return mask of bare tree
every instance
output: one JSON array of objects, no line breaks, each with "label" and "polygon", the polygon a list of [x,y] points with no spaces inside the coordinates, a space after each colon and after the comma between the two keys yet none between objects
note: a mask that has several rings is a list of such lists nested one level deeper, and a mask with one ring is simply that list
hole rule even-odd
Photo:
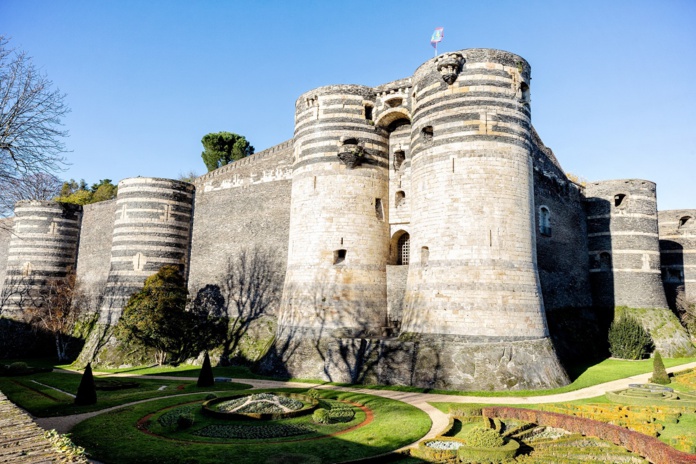
[{"label": "bare tree", "polygon": [[15,204],[21,200],[51,200],[60,195],[61,189],[63,182],[53,174],[38,172],[24,175],[18,178],[10,178],[0,181],[0,188],[3,192],[0,196],[0,216],[9,216],[13,213]]},{"label": "bare tree", "polygon": [[687,297],[687,295],[684,286],[677,287],[676,304],[677,314],[684,325],[692,336],[696,336],[696,300]]},{"label": "bare tree", "polygon": [[235,258],[228,261],[227,269],[222,284],[222,291],[226,301],[224,311],[229,319],[229,329],[223,347],[222,359],[228,359],[236,352],[240,342],[248,331],[252,322],[266,314],[273,306],[277,304],[282,283],[278,270],[280,266],[270,250],[255,247],[249,250],[242,250]]},{"label": "bare tree", "polygon": [[26,310],[27,322],[36,328],[44,330],[53,335],[58,359],[62,361],[68,359],[68,351],[72,338],[71,334],[86,302],[80,289],[74,271],[63,278],[53,278],[48,280],[35,304]]},{"label": "bare tree", "polygon": [[68,135],[67,130],[62,130],[62,118],[70,111],[64,102],[65,95],[57,89],[53,89],[53,83],[43,74],[37,70],[29,56],[24,52],[9,48],[9,40],[0,34],[0,183],[12,179],[19,179],[26,174],[51,171],[61,168],[65,161],[62,155],[66,150],[62,139]]}]

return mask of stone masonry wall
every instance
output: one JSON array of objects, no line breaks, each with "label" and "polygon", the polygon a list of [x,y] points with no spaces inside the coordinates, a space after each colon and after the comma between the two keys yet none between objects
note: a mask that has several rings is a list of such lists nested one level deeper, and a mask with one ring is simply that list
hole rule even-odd
[{"label": "stone masonry wall", "polygon": [[14,220],[13,218],[4,218],[0,220],[0,295],[2,291],[2,286],[4,282],[6,273],[6,268],[10,242]]},{"label": "stone masonry wall", "polygon": [[116,199],[84,206],[77,260],[77,275],[78,283],[89,299],[89,312],[97,311],[106,286],[110,265],[112,238],[114,223],[114,216],[116,208]]},{"label": "stone masonry wall", "polygon": [[112,324],[117,321],[125,304],[132,293],[141,289],[146,278],[156,273],[163,265],[177,265],[186,276],[188,265],[194,186],[189,183],[168,179],[138,177],[121,180],[119,184],[115,212],[109,274],[100,313],[100,324]]},{"label": "stone masonry wall", "polygon": [[[495,50],[473,49],[441,56],[422,65],[413,76],[414,93],[411,152],[411,183],[413,192],[411,206],[411,256],[402,332],[448,334],[493,340],[538,339],[548,336],[536,267],[533,203],[530,111],[528,97],[530,66],[518,55]],[[448,69],[461,69],[453,82],[447,83]]]},{"label": "stone masonry wall", "polygon": [[[549,148],[545,147],[538,136],[534,133],[533,157],[534,161],[534,187],[537,263],[545,310],[550,311],[564,308],[581,307],[590,307],[592,303],[589,280],[589,262],[587,246],[587,234],[582,192],[579,186],[569,181]],[[548,221],[548,227],[541,227],[544,220]]]},{"label": "stone masonry wall", "polygon": [[82,211],[82,206],[62,204],[50,201],[25,200],[17,203],[15,207],[14,229],[11,235],[2,298],[4,316],[23,321],[23,312],[27,307],[43,304],[42,299],[35,299],[50,280],[63,278],[71,271],[75,269]]},{"label": "stone masonry wall", "polygon": [[696,208],[686,210],[676,210],[662,211],[658,212],[659,222],[659,231],[662,274],[663,281],[670,306],[674,307],[678,288],[685,292],[687,299],[696,302]]},{"label": "stone masonry wall", "polygon": [[626,306],[636,308],[666,308],[667,304],[661,279],[656,200],[656,188],[653,182],[643,180],[630,179],[588,183],[586,190],[586,207],[588,227],[588,246],[590,258],[590,274],[594,305],[605,307]]},{"label": "stone masonry wall", "polygon": [[281,308],[280,324],[295,327],[309,327],[328,334],[338,330],[360,334],[379,330],[386,325],[386,265],[389,254],[388,165],[388,133],[370,120],[368,107],[374,108],[375,92],[368,86],[340,85],[319,88],[304,94],[296,101],[295,160],[293,168],[290,238],[286,279]]},{"label": "stone masonry wall", "polygon": [[228,262],[244,250],[259,249],[265,257],[277,263],[280,282],[284,277],[287,256],[291,182],[292,142],[288,141],[245,159],[233,163],[196,179],[197,192],[195,197],[189,278],[189,291],[194,298],[198,290],[207,285],[219,285],[226,271]]}]

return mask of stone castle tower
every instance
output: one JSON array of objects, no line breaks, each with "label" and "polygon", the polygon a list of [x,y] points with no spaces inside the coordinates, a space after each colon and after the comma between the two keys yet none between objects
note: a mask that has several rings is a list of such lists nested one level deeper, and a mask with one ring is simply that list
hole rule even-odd
[{"label": "stone castle tower", "polygon": [[[261,256],[281,289],[263,297],[275,302],[252,332],[269,336],[258,365],[266,373],[335,381],[411,385],[428,388],[489,390],[551,388],[569,382],[555,352],[547,314],[558,320],[585,308],[612,315],[615,306],[648,308],[668,313],[680,293],[696,299],[696,209],[658,212],[655,183],[633,179],[596,182],[583,187],[570,181],[550,148],[544,145],[531,123],[530,64],[515,54],[493,49],[467,49],[441,55],[422,64],[412,76],[378,86],[332,85],[305,92],[295,103],[295,138],[197,178],[193,183],[141,176],[120,181],[117,199],[81,207],[45,202],[19,202],[13,219],[3,220],[0,229],[1,316],[21,322],[35,295],[54,278],[62,278],[72,271],[88,294],[98,322],[79,359],[107,362],[108,329],[117,321],[129,296],[163,265],[177,265],[186,276],[192,298],[202,289],[223,289],[232,263],[238,256]],[[685,332],[657,343],[663,356],[694,354]]]}]

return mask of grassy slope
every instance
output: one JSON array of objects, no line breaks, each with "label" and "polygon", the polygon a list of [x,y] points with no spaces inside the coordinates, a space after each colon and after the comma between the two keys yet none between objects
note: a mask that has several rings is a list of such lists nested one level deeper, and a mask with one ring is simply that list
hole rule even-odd
[{"label": "grassy slope", "polygon": [[[237,390],[251,387],[247,385],[234,383],[217,384],[208,388],[199,388],[192,382],[183,382],[152,379],[138,379],[139,388],[110,391],[97,390],[98,404],[88,406],[80,406],[74,405],[74,398],[48,387],[54,387],[65,392],[75,394],[81,379],[81,375],[46,373],[15,377],[0,377],[0,390],[13,402],[19,405],[37,417],[49,417],[76,414],[102,409],[144,399],[192,392],[226,390]],[[164,390],[159,390],[163,386],[167,386]]]}]

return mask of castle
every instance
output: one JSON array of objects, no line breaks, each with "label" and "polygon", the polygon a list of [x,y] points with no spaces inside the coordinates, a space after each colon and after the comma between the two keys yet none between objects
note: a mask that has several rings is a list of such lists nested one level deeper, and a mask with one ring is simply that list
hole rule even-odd
[{"label": "castle", "polygon": [[[199,177],[193,184],[166,179],[136,177],[120,181],[117,199],[80,207],[37,201],[19,202],[15,208],[14,233],[0,238],[0,267],[5,317],[21,319],[22,305],[22,279],[31,275],[34,287],[73,268],[92,299],[102,327],[115,323],[128,295],[140,288],[145,278],[166,264],[178,264],[187,276],[191,295],[207,285],[219,283],[230,257],[261,246],[283,264],[284,285],[276,308],[277,326],[273,344],[259,364],[263,370],[298,377],[463,389],[509,389],[558,387],[569,381],[551,343],[546,313],[590,307],[666,308],[679,287],[696,299],[696,210],[657,211],[655,183],[644,180],[614,180],[580,185],[569,180],[551,150],[544,145],[531,124],[530,65],[516,54],[490,49],[468,49],[437,56],[421,65],[412,76],[379,86],[333,85],[312,90],[297,98],[293,139]],[[694,351],[684,335],[678,343],[655,340],[664,355]]]}]

